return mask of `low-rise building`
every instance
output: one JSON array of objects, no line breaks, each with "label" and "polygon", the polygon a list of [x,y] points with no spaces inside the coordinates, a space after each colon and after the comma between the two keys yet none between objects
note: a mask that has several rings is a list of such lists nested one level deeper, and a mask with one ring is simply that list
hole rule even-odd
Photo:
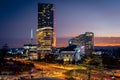
[{"label": "low-rise building", "polygon": [[28,58],[28,59],[33,60],[37,60],[38,59],[38,55],[36,51],[29,51]]},{"label": "low-rise building", "polygon": [[58,59],[65,61],[77,61],[81,60],[81,59],[84,55],[84,47],[83,46],[71,45],[67,47],[60,50],[59,54],[59,58]]},{"label": "low-rise building", "polygon": [[34,44],[26,44],[24,45],[25,53],[23,56],[25,56],[25,58],[32,60],[37,60],[38,59],[37,46]]},{"label": "low-rise building", "polygon": [[74,51],[61,51],[60,56],[59,54],[60,59],[62,59],[64,61],[73,61],[74,57],[75,56]]}]

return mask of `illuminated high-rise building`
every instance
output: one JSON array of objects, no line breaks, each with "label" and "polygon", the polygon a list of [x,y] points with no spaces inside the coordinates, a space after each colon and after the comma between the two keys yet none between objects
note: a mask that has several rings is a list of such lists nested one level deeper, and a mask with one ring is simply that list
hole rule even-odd
[{"label": "illuminated high-rise building", "polygon": [[91,55],[93,51],[94,47],[94,33],[92,32],[87,32],[84,34],[82,34],[76,37],[69,40],[69,45],[75,45],[82,46],[85,50],[85,55]]},{"label": "illuminated high-rise building", "polygon": [[94,33],[92,32],[86,32],[85,35],[85,49],[86,55],[91,55],[94,49]]},{"label": "illuminated high-rise building", "polygon": [[55,46],[56,48],[56,40],[55,31],[54,27],[55,29],[54,22],[54,5],[53,4],[45,3],[38,3],[38,21],[37,36],[37,49],[39,56],[41,59],[45,57],[45,55],[53,53],[52,52],[52,50]]}]

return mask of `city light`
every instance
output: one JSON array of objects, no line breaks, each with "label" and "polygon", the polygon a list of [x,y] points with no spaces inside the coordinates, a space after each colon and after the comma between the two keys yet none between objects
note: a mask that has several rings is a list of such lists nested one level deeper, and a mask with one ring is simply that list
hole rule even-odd
[{"label": "city light", "polygon": [[72,0],[54,0],[56,1],[48,0],[21,0],[23,1],[17,0],[2,0],[0,3],[1,12],[0,15],[0,28],[1,26],[0,33],[0,80],[120,80],[120,36],[120,26],[119,21],[120,13],[119,15],[120,5],[120,1],[104,1],[100,0],[96,1],[92,0],[91,1],[77,0],[76,1]]}]

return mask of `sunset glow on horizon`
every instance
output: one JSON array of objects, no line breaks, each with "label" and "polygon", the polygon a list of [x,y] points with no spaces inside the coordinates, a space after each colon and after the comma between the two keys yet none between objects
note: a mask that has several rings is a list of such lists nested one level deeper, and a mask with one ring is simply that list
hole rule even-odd
[{"label": "sunset glow on horizon", "polygon": [[[120,37],[95,37],[94,40],[94,46],[120,46]],[[67,47],[68,45],[68,40],[71,39],[70,37],[68,38],[58,38],[57,43],[57,47]]]},{"label": "sunset glow on horizon", "polygon": [[[56,37],[60,39],[58,39],[56,40],[57,44],[57,46],[64,46],[68,45],[67,41],[69,37],[70,38],[74,37],[78,35],[83,34],[86,32],[93,32],[95,37],[95,42],[95,46],[120,46],[120,0],[0,0],[0,12],[1,10],[0,17],[0,29],[0,48],[3,44],[7,43],[10,47],[22,47],[24,44],[29,43],[30,39],[30,32],[32,28],[33,30],[33,42],[36,43],[36,38],[37,20],[37,9],[38,11],[37,4],[40,3],[51,3],[55,5],[55,25]],[[96,38],[97,37],[102,37],[100,38]],[[117,38],[112,38],[115,37]]]}]

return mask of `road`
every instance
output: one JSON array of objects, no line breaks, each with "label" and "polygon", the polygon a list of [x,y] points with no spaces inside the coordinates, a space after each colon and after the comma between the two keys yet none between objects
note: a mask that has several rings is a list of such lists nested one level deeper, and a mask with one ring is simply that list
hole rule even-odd
[{"label": "road", "polygon": [[[57,78],[65,80],[65,78],[69,77],[71,77],[64,74],[64,73],[70,70],[74,70],[81,69],[86,70],[86,67],[74,65],[67,65],[53,64],[42,62],[32,61],[21,59],[15,59],[22,62],[27,62],[25,63],[29,62],[33,62],[35,66],[35,69],[33,73],[31,74],[29,74],[29,72],[24,73],[20,76],[35,76],[33,77],[37,79],[38,78],[45,78],[43,77],[52,78]],[[101,78],[101,72],[98,70],[91,70],[93,74],[92,74],[91,78],[93,79],[91,80],[96,80],[94,79],[100,80]],[[82,80],[83,78],[87,78],[87,77],[86,73],[84,76],[84,73],[81,77],[80,75],[82,75],[77,73],[77,75],[73,75],[74,78],[75,76],[76,80],[80,80],[81,79]],[[108,70],[104,70],[105,73],[104,78],[106,78],[106,80],[110,80],[111,79],[110,75],[112,75],[112,73],[107,71]],[[116,74],[115,72],[115,75],[120,75],[120,74],[118,70]],[[118,78],[117,80],[119,80]]]}]

